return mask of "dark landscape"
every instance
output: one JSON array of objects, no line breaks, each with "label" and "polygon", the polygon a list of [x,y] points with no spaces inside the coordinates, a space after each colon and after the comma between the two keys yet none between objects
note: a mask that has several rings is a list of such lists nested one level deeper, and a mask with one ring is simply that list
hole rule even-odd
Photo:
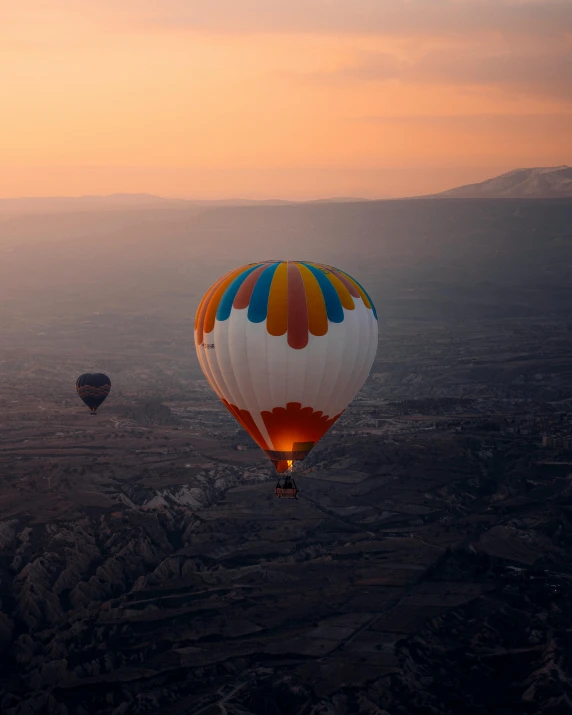
[{"label": "dark landscape", "polygon": [[[215,206],[189,202],[121,201],[105,206],[0,207],[0,710],[3,715],[446,715],[556,715],[572,708],[572,204],[571,198],[431,199]],[[379,349],[369,380],[345,414],[295,472],[300,500],[275,500],[275,476],[269,461],[221,405],[200,372],[193,345],[194,312],[204,291],[223,271],[256,260],[296,258],[341,266],[367,287],[379,314]],[[94,417],[74,394],[77,375],[100,370],[112,377],[112,393]]]}]

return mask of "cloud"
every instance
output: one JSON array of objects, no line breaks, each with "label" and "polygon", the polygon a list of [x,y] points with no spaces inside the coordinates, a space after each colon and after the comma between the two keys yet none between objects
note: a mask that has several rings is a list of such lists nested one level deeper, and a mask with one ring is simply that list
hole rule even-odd
[{"label": "cloud", "polygon": [[411,136],[419,136],[420,133],[434,141],[440,141],[446,136],[450,141],[452,137],[468,139],[473,146],[503,145],[503,150],[516,146],[527,146],[526,152],[536,151],[540,154],[549,147],[558,147],[561,156],[569,156],[572,149],[572,112],[560,113],[533,113],[527,114],[493,113],[450,115],[365,116],[354,118],[352,122],[373,126],[379,126],[385,136],[398,136],[404,132]]},{"label": "cloud", "polygon": [[[572,0],[212,0],[123,0],[120,5],[103,0],[119,14],[126,12],[135,27],[152,28],[157,31],[190,31],[219,34],[274,33],[309,33],[325,35],[370,36],[369,44],[379,38],[380,47],[384,37],[405,42],[403,48],[411,50],[409,59],[384,52],[357,55],[354,63],[330,72],[281,73],[299,82],[328,84],[333,86],[364,81],[381,82],[394,79],[406,84],[432,83],[453,86],[496,87],[516,95],[531,95],[562,99],[572,98]],[[427,51],[419,57],[424,47]]]},{"label": "cloud", "polygon": [[444,128],[469,129],[481,128],[485,130],[492,128],[512,129],[516,128],[526,130],[533,129],[541,124],[545,127],[557,130],[568,130],[572,125],[572,112],[564,112],[560,113],[536,113],[522,114],[496,113],[445,115],[378,115],[358,117],[355,121],[388,125],[407,125],[435,126]]},{"label": "cloud", "polygon": [[514,36],[523,35],[548,37],[570,33],[572,26],[572,3],[568,0],[212,0],[123,0],[119,6],[114,0],[104,0],[109,7],[120,8],[117,12],[131,14],[150,26],[174,29],[188,29],[217,33],[310,33],[359,34],[397,36],[473,36],[484,33],[497,33]]},{"label": "cloud", "polygon": [[541,51],[531,52],[517,47],[489,53],[486,49],[465,53],[455,53],[454,59],[447,50],[429,52],[422,60],[416,63],[405,71],[404,79],[414,82],[441,81],[457,84],[482,85],[494,85],[509,88],[514,92],[550,96],[559,98],[572,99],[572,47],[547,47]]},{"label": "cloud", "polygon": [[530,49],[520,44],[500,46],[493,50],[487,45],[468,44],[464,49],[448,47],[428,51],[423,56],[407,60],[385,52],[375,53],[361,53],[353,63],[334,71],[326,71],[306,73],[283,73],[283,75],[304,83],[313,83],[343,86],[357,82],[380,82],[396,80],[408,85],[429,84],[474,87],[482,86],[497,87],[514,94],[544,96],[572,102],[572,43],[554,43],[544,48]]}]

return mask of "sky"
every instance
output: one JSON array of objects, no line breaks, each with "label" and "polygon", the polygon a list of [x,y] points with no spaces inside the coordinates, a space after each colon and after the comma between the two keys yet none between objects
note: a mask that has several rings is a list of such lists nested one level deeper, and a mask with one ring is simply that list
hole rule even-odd
[{"label": "sky", "polygon": [[572,0],[208,0],[0,0],[0,197],[75,195],[144,192],[183,198],[273,198],[304,199],[337,196],[387,197],[425,194],[484,179],[518,167],[572,165]]}]

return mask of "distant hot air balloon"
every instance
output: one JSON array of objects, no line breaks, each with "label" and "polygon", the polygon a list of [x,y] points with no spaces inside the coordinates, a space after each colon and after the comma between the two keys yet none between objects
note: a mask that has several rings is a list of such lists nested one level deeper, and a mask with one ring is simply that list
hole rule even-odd
[{"label": "distant hot air balloon", "polygon": [[[265,261],[244,266],[228,273],[212,285],[200,302],[195,321],[195,341],[198,358],[206,378],[222,402],[265,452],[279,473],[290,472],[294,461],[303,459],[340,416],[365,382],[375,358],[378,340],[377,316],[372,301],[359,283],[341,270],[325,265],[301,261]],[[278,480],[277,496],[297,496],[297,489],[288,475],[284,493]]]},{"label": "distant hot air balloon", "polygon": [[84,373],[76,381],[76,389],[79,396],[85,404],[89,407],[94,415],[98,407],[102,404],[109,394],[111,387],[111,383],[109,377],[101,373]]}]

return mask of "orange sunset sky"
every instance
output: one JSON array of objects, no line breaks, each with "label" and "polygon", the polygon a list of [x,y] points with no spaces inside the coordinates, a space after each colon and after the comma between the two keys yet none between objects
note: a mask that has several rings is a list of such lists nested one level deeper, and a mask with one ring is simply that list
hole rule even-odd
[{"label": "orange sunset sky", "polygon": [[483,179],[516,167],[572,164],[572,0],[43,0],[0,0],[0,197],[43,196],[145,192],[189,198],[316,198],[328,196],[386,197],[428,193]]}]

